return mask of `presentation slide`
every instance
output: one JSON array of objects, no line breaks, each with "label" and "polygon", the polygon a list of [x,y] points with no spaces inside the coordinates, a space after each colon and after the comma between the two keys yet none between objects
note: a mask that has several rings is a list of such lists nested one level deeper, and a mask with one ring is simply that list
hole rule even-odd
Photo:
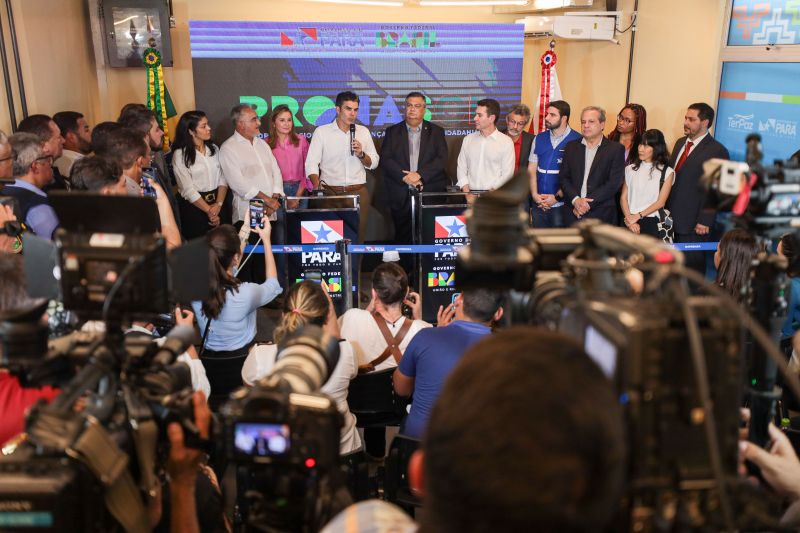
[{"label": "presentation slide", "polygon": [[223,139],[233,131],[228,118],[230,109],[239,102],[253,104],[259,116],[267,114],[277,105],[286,104],[293,110],[296,129],[309,137],[316,126],[331,122],[335,117],[334,98],[339,91],[352,90],[360,96],[359,122],[368,127],[375,137],[381,137],[386,127],[402,120],[403,97],[410,91],[422,91],[428,101],[427,118],[443,126],[448,135],[462,136],[473,131],[472,118],[477,100],[487,96],[500,101],[503,113],[520,100],[523,57],[523,26],[515,24],[424,24],[239,22],[235,21],[190,21],[190,38],[197,108],[208,112],[216,140]]},{"label": "presentation slide", "polygon": [[764,164],[772,164],[775,159],[787,159],[800,148],[800,139],[797,134],[800,117],[800,63],[771,63],[727,62],[723,65],[715,130],[715,137],[729,149],[732,160],[745,160],[745,138],[754,132],[761,135],[764,154]]}]

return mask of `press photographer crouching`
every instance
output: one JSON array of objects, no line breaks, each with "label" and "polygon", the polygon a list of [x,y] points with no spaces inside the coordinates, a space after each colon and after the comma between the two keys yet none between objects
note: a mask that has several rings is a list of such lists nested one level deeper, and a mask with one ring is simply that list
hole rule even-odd
[{"label": "press photographer crouching", "polygon": [[[162,509],[160,494],[164,473],[172,473],[177,481],[203,452],[187,452],[183,445],[207,449],[209,436],[204,394],[193,394],[191,368],[177,360],[195,338],[194,329],[184,326],[173,329],[160,344],[148,338],[123,338],[122,325],[131,321],[146,321],[169,308],[169,300],[187,301],[197,296],[190,291],[181,292],[181,282],[169,278],[170,267],[181,272],[188,264],[208,278],[203,268],[207,249],[194,250],[192,246],[171,253],[168,267],[165,241],[157,231],[157,208],[153,200],[115,196],[53,195],[50,200],[62,223],[55,235],[55,250],[36,237],[25,236],[26,260],[46,272],[59,272],[62,303],[82,320],[103,319],[103,334],[79,332],[47,343],[47,329],[37,322],[43,306],[28,321],[2,322],[2,367],[18,378],[23,386],[56,385],[61,392],[49,404],[39,403],[25,416],[25,436],[0,459],[0,522],[8,532],[34,523],[51,531],[148,531],[159,522]],[[176,493],[173,517],[185,515],[185,498]],[[46,292],[47,281],[43,275],[28,290]],[[52,256],[58,257],[58,269],[46,265]],[[213,506],[206,500],[202,510],[213,513]],[[217,505],[217,520],[222,520],[221,505]]]}]

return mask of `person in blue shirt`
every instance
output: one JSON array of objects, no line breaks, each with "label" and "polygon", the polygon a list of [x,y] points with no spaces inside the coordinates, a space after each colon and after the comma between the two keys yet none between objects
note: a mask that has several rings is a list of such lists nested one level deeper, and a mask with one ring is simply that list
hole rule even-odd
[{"label": "person in blue shirt", "polygon": [[53,172],[52,167],[53,157],[45,154],[39,137],[30,133],[18,133],[11,136],[9,140],[12,147],[13,175],[15,182],[3,188],[3,195],[16,198],[19,206],[19,217],[31,231],[41,238],[50,239],[58,225],[58,220],[54,210],[50,205],[46,194],[43,189],[53,181]]},{"label": "person in blue shirt", "polygon": [[[221,225],[208,232],[206,238],[210,251],[210,272],[209,297],[202,301],[194,301],[192,306],[204,339],[200,354],[211,386],[210,406],[215,410],[231,392],[242,385],[241,373],[244,362],[255,340],[257,309],[275,299],[282,291],[277,278],[277,270],[270,244],[270,224],[256,228],[264,248],[263,252],[267,279],[262,284],[241,282],[236,278],[235,273],[243,259],[243,248],[249,237],[249,220],[245,220],[239,235],[232,225]],[[252,256],[255,261],[259,256]]]},{"label": "person in blue shirt", "polygon": [[401,396],[414,395],[410,411],[401,430],[402,434],[419,439],[425,431],[427,421],[447,377],[460,360],[469,347],[491,332],[491,325],[503,316],[502,293],[483,289],[464,290],[451,306],[446,315],[455,319],[444,327],[424,329],[417,333],[409,344],[393,376],[394,388],[396,393]]}]

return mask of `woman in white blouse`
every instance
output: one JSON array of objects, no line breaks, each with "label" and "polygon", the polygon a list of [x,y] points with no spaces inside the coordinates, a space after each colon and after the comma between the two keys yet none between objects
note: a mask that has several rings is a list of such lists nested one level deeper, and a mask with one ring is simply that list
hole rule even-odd
[{"label": "woman in white blouse", "polygon": [[[673,185],[675,173],[669,166],[669,154],[663,134],[660,130],[650,129],[644,133],[638,147],[634,163],[625,167],[625,180],[622,187],[621,202],[625,225],[634,233],[649,235],[659,238],[658,230],[659,212],[665,206]],[[661,185],[663,175],[663,185]]]},{"label": "woman in white blouse", "polygon": [[212,228],[226,223],[230,224],[230,211],[225,202],[228,190],[219,161],[219,149],[211,141],[211,131],[206,113],[196,110],[184,113],[178,122],[172,155],[172,166],[180,194],[178,198],[183,236],[188,240],[203,236]]}]

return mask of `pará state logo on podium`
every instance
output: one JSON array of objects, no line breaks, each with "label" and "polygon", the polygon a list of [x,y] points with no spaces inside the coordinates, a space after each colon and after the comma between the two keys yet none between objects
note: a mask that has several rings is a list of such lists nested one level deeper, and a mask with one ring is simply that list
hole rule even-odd
[{"label": "par\u00e1 state logo on podium", "polygon": [[434,237],[437,239],[456,238],[464,238],[468,237],[465,220],[465,216],[461,215],[454,216],[435,216],[435,233]]},{"label": "par\u00e1 state logo on podium", "polygon": [[301,244],[334,243],[339,240],[343,239],[344,227],[344,222],[341,220],[325,220],[321,221],[301,221]]}]

